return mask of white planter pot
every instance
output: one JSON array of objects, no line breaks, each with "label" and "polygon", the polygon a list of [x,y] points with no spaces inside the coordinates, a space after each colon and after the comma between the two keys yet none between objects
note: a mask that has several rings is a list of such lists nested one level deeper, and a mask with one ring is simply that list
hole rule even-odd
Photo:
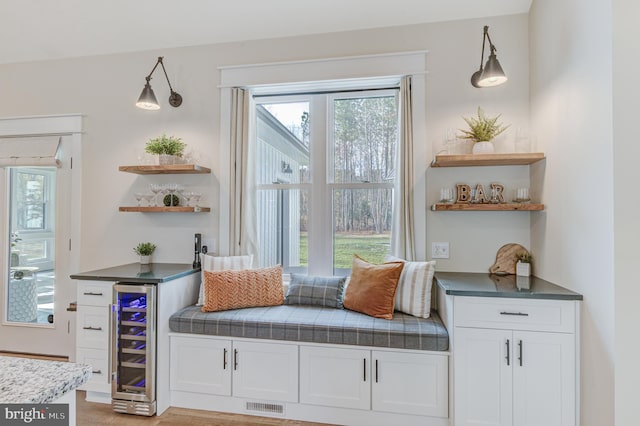
[{"label": "white planter pot", "polygon": [[519,276],[525,276],[527,277],[531,275],[531,264],[529,263],[518,262],[516,264],[516,275]]},{"label": "white planter pot", "polygon": [[140,264],[145,265],[150,264],[151,262],[151,256],[145,256],[141,255],[140,258]]},{"label": "white planter pot", "polygon": [[173,155],[159,154],[159,164],[162,165],[167,165],[180,164],[180,157]]},{"label": "white planter pot", "polygon": [[482,141],[484,142],[476,142],[473,146],[472,150],[473,154],[486,154],[493,153],[494,151],[494,146],[492,142]]}]

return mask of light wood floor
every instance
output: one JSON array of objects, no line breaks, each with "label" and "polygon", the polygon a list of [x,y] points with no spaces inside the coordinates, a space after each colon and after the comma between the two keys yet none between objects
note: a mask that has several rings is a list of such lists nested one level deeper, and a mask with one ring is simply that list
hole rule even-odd
[{"label": "light wood floor", "polygon": [[77,426],[101,426],[105,425],[130,426],[213,426],[268,425],[277,426],[281,425],[292,426],[318,426],[323,424],[316,423],[260,417],[179,408],[171,407],[160,416],[147,417],[123,414],[114,412],[109,404],[92,403],[85,400],[85,392],[78,390],[76,394],[77,408]]}]

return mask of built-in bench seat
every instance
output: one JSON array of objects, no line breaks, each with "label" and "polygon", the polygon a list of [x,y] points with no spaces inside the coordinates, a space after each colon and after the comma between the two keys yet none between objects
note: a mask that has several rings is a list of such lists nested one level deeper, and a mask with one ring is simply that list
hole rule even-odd
[{"label": "built-in bench seat", "polygon": [[172,332],[195,334],[318,343],[323,344],[337,344],[431,351],[447,351],[449,347],[449,335],[437,312],[433,311],[428,319],[419,318],[399,312],[395,312],[392,320],[380,319],[348,310],[305,305],[282,305],[278,306],[239,309],[215,312],[202,312],[201,306],[189,306],[171,315],[169,323]]}]

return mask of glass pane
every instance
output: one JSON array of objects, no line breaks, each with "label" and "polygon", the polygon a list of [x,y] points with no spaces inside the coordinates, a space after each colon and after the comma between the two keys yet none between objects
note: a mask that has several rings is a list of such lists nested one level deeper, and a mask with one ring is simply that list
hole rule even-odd
[{"label": "glass pane", "polygon": [[256,176],[258,184],[286,183],[310,183],[309,156],[309,102],[296,102],[294,103],[280,103],[257,105],[257,144],[256,155],[257,165]]},{"label": "glass pane", "polygon": [[393,190],[389,188],[378,188],[374,189],[336,189],[333,193],[334,227],[334,275],[348,275],[351,268],[354,253],[371,263],[383,263],[385,255],[389,253],[392,221],[392,200]]},{"label": "glass pane", "polygon": [[282,189],[280,190],[259,190],[257,194],[259,259],[261,267],[282,264],[284,272],[306,272],[308,263],[307,225],[308,217],[308,191],[297,189]]},{"label": "glass pane", "polygon": [[391,182],[395,177],[395,162],[398,122],[397,101],[395,96],[338,99],[333,102],[334,113],[332,154],[333,158],[333,181],[337,183],[370,182]]},{"label": "glass pane", "polygon": [[53,321],[55,272],[55,168],[29,168],[23,167],[10,169],[10,198],[8,206],[10,235],[9,282],[7,296],[7,320],[13,322],[46,323]]}]

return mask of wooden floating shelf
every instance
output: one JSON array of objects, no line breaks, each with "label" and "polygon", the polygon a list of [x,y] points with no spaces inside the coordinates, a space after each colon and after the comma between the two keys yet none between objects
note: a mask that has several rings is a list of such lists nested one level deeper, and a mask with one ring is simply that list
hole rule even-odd
[{"label": "wooden floating shelf", "polygon": [[160,212],[184,212],[191,213],[206,212],[210,212],[211,209],[208,207],[198,207],[196,211],[195,207],[178,206],[172,207],[142,207],[135,206],[131,207],[119,207],[119,212],[153,212],[151,213]]},{"label": "wooden floating shelf", "polygon": [[545,158],[544,153],[503,153],[497,154],[475,154],[453,155],[436,155],[431,164],[432,167],[451,167],[474,166],[491,166],[514,165],[529,165],[542,160]]},{"label": "wooden floating shelf", "polygon": [[150,174],[207,174],[212,171],[208,168],[193,164],[177,164],[173,165],[143,165],[119,166],[119,171],[145,175]]},{"label": "wooden floating shelf", "polygon": [[451,204],[437,203],[431,206],[431,211],[540,211],[544,210],[544,204],[507,203],[501,204],[475,204],[455,203]]}]

